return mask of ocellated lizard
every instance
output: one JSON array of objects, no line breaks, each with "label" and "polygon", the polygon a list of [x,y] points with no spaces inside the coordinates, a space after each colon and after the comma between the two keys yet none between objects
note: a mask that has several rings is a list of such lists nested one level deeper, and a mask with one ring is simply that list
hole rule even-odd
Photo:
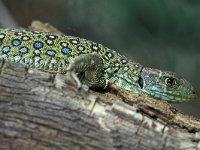
[{"label": "ocellated lizard", "polygon": [[179,102],[188,101],[197,97],[197,95],[190,83],[183,78],[172,72],[157,70],[159,69],[147,68],[140,64],[127,59],[126,57],[100,44],[81,38],[70,36],[66,36],[44,32],[35,32],[13,29],[0,29],[0,59],[14,62],[26,65],[27,66],[49,71],[58,72],[64,74],[68,71],[75,72],[78,76],[82,83],[86,84],[91,88],[105,88],[107,83],[113,83],[122,88],[135,93],[141,93],[155,98],[172,102]]}]

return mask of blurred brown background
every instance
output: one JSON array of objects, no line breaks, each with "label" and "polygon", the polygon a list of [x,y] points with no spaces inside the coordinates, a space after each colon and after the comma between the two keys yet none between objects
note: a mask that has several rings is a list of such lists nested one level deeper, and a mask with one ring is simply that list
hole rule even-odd
[{"label": "blurred brown background", "polygon": [[[38,20],[49,23],[68,35],[73,35],[92,40],[119,52],[125,55],[129,58],[139,62],[146,66],[166,70],[174,71],[189,80],[200,93],[200,10],[200,1],[196,0],[128,0],[124,1],[120,0],[103,0],[99,1],[91,0],[0,0],[0,27],[4,28],[17,27],[19,26],[26,27],[34,20]],[[200,118],[200,97],[199,100],[180,104],[172,104],[176,107],[186,113]]]}]

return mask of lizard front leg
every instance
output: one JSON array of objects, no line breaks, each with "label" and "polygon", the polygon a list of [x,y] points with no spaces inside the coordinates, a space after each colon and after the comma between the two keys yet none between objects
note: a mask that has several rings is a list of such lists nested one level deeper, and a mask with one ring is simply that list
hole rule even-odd
[{"label": "lizard front leg", "polygon": [[[107,84],[107,82],[104,75],[104,71],[103,62],[101,58],[95,53],[90,53],[92,54],[82,54],[78,56],[75,57],[71,63],[70,61],[69,67],[68,65],[67,71],[72,77],[76,82],[79,89],[81,87],[81,83],[85,84],[90,88],[94,89],[101,88],[106,88]],[[78,78],[77,76],[78,74]]]}]

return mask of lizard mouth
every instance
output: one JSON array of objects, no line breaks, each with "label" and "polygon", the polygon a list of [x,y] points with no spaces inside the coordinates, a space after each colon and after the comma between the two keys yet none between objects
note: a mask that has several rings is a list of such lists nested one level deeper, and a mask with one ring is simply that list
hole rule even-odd
[{"label": "lizard mouth", "polygon": [[182,96],[178,95],[174,94],[176,95],[170,94],[169,96],[169,93],[165,93],[158,91],[149,91],[151,92],[147,92],[147,94],[154,98],[159,99],[165,100],[169,102],[176,102],[174,103],[179,102],[185,102],[193,100],[196,100],[198,97],[198,95],[196,91],[191,91],[191,93],[190,94],[186,94]]}]

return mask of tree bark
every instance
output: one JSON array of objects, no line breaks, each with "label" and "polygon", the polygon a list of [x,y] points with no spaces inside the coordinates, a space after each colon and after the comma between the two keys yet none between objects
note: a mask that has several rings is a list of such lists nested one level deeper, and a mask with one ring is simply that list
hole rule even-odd
[{"label": "tree bark", "polygon": [[[26,149],[44,150],[48,149],[57,150],[63,149],[68,150],[143,150],[162,150],[167,149],[171,150],[175,149],[186,150],[200,150],[200,121],[190,116],[188,116],[180,112],[167,103],[156,100],[137,94],[132,94],[113,85],[110,86],[110,90],[104,91],[93,91],[84,86],[79,91],[73,81],[69,77],[66,84],[64,75],[50,73],[25,67],[21,65],[7,62],[1,62],[0,87],[0,150],[7,150],[11,149],[18,150],[28,150]],[[39,22],[34,22],[31,27],[35,29],[36,24],[45,29],[52,31],[48,29],[49,25],[42,24]]]}]

